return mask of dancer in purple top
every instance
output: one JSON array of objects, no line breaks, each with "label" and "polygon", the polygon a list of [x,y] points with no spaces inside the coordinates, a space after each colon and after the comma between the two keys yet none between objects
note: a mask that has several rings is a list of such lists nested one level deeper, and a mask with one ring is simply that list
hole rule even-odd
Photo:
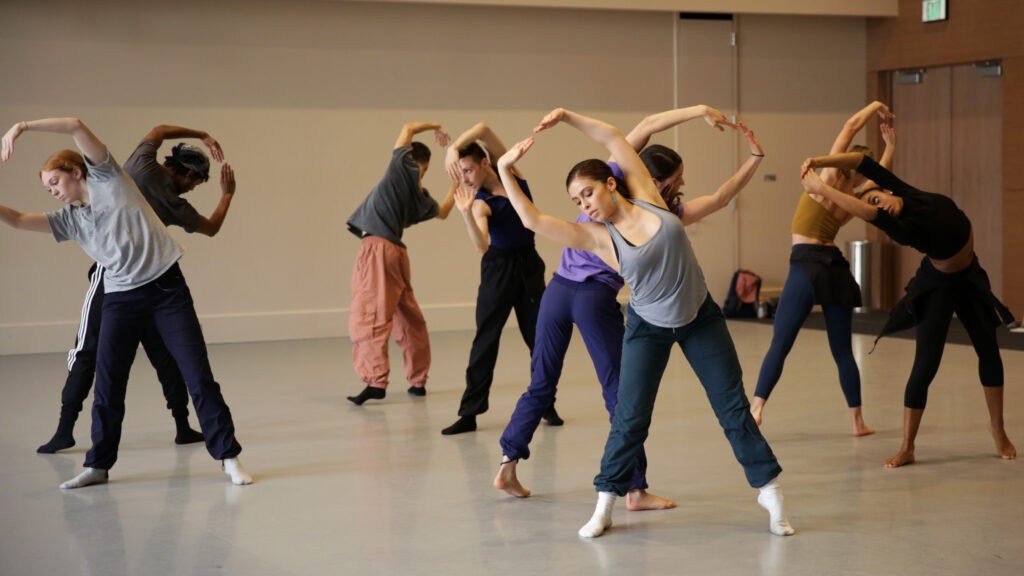
[{"label": "dancer in purple top", "polygon": [[[625,281],[593,252],[564,248],[559,268],[546,289],[540,305],[532,363],[531,385],[521,397],[500,440],[503,458],[493,485],[518,498],[531,495],[515,475],[518,460],[530,457],[529,444],[543,414],[553,403],[564,360],[575,324],[579,329],[595,368],[609,415],[614,416],[624,333],[624,321],[616,298]],[[682,203],[683,161],[675,151],[660,145],[646,146],[652,135],[696,118],[702,118],[711,126],[721,130],[726,126],[735,127],[716,109],[702,105],[667,111],[647,117],[630,132],[626,139],[639,154],[666,204],[687,224],[696,222],[727,205],[749,180],[757,166],[758,157],[753,157],[713,194],[703,195]],[[632,510],[675,508],[676,503],[646,492],[646,455],[641,451],[637,461],[630,490],[627,495],[627,507]],[[764,154],[752,131],[741,125],[753,152]],[[620,179],[621,172],[611,158],[609,164]],[[582,212],[576,222],[594,221]]]}]

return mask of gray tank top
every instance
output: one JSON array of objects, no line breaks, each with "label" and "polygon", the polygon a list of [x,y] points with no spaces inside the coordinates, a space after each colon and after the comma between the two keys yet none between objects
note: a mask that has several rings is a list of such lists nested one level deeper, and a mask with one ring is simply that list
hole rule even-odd
[{"label": "gray tank top", "polygon": [[630,200],[631,203],[658,216],[662,222],[658,230],[646,243],[639,246],[631,245],[609,221],[604,223],[611,236],[620,267],[620,274],[631,287],[630,305],[641,318],[653,325],[666,328],[675,328],[685,326],[695,318],[708,293],[704,277],[682,223],[677,215],[641,200]]}]

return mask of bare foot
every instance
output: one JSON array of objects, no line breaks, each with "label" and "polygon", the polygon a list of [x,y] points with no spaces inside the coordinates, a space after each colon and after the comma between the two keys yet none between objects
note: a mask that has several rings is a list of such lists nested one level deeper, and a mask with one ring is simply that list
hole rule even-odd
[{"label": "bare foot", "polygon": [[659,510],[676,508],[677,504],[674,502],[649,493],[642,489],[630,490],[627,494],[627,509],[632,511],[651,510]]},{"label": "bare foot", "polygon": [[997,452],[1001,458],[1006,460],[1015,459],[1016,455],[1016,451],[1015,447],[1008,438],[1005,431],[1005,428],[1001,428],[996,431],[990,423],[989,430],[995,440]]},{"label": "bare foot", "polygon": [[853,430],[852,434],[854,437],[867,436],[875,433],[874,429],[867,426],[864,421],[861,408],[860,406],[850,409],[853,422]]},{"label": "bare foot", "polygon": [[517,479],[516,470],[516,466],[519,460],[503,460],[499,468],[499,471],[493,482],[494,487],[518,498],[525,498],[530,496],[531,492],[523,487]]},{"label": "bare foot", "polygon": [[887,468],[895,468],[914,463],[915,461],[914,452],[910,450],[901,449],[897,455],[884,461],[884,466]]},{"label": "bare foot", "polygon": [[757,425],[761,427],[762,421],[762,413],[766,400],[755,396],[751,402],[750,412]]}]

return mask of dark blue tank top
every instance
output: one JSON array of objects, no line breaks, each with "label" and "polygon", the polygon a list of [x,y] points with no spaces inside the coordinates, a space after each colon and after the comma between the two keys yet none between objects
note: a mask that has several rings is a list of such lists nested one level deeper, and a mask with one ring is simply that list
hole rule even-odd
[{"label": "dark blue tank top", "polygon": [[[490,246],[499,249],[509,249],[534,247],[534,233],[525,227],[507,197],[493,195],[484,189],[478,189],[475,198],[486,203],[491,210],[491,214],[488,220],[488,231],[490,238]],[[532,201],[532,196],[526,181],[520,178],[516,177],[518,184],[528,198]]]}]

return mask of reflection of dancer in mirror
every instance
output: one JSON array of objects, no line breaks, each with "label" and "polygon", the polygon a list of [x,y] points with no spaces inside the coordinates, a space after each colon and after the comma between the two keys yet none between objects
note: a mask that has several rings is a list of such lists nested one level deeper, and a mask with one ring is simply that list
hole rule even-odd
[{"label": "reflection of dancer in mirror", "polygon": [[[762,422],[764,406],[782,374],[783,366],[800,330],[815,304],[822,305],[831,353],[838,369],[840,385],[850,411],[853,436],[871,435],[875,431],[865,424],[862,412],[860,373],[852,351],[852,317],[854,308],[862,305],[860,288],[851,274],[849,263],[835,244],[835,238],[840,228],[852,217],[835,203],[818,195],[801,195],[792,223],[792,247],[789,272],[775,313],[772,342],[763,361],[750,410],[759,426]],[[854,137],[875,113],[884,120],[892,116],[885,105],[876,101],[862,109],[848,120],[832,145],[831,154],[846,152]],[[865,189],[871,185],[861,174],[830,168],[822,171],[822,178],[831,186],[849,195],[862,185]],[[881,161],[882,166],[890,167],[896,141],[886,139],[886,148]],[[871,150],[862,146],[854,146],[852,150],[871,155]]]},{"label": "reflection of dancer in mirror", "polygon": [[[619,379],[624,331],[623,319],[616,296],[624,283],[621,276],[591,252],[564,248],[559,269],[545,290],[537,323],[537,338],[533,356],[531,385],[519,400],[501,439],[503,458],[493,485],[513,496],[526,497],[531,494],[520,482],[517,475],[518,460],[530,457],[529,444],[546,407],[553,402],[574,325],[578,327],[595,367],[610,418],[614,416]],[[732,126],[720,112],[707,106],[698,105],[648,116],[625,137],[647,167],[664,201],[687,225],[698,221],[725,206],[747,183],[759,164],[758,157],[753,156],[713,194],[702,195],[682,203],[683,161],[675,151],[660,145],[646,146],[652,135],[695,118],[703,118],[710,126],[723,130],[725,126]],[[647,492],[645,455],[641,447],[627,499],[627,509],[638,510],[675,508],[675,503]],[[763,154],[751,131],[743,127],[753,154]],[[623,173],[611,157],[608,164],[620,180]],[[585,214],[581,213],[576,222],[594,222]]]},{"label": "reflection of dancer in mirror", "polygon": [[[533,355],[536,325],[542,295],[544,291],[544,263],[535,249],[533,232],[524,228],[519,217],[509,203],[508,196],[487,155],[499,157],[506,152],[505,145],[489,126],[481,122],[460,135],[447,150],[446,169],[453,182],[460,181],[471,190],[462,188],[456,192],[456,205],[463,215],[471,243],[481,255],[481,275],[476,304],[476,332],[472,343],[466,375],[466,387],[460,403],[458,420],[441,431],[446,436],[477,430],[476,416],[487,411],[489,406],[488,398],[498,354],[501,333],[513,309],[521,335]],[[543,416],[551,425],[561,425],[562,421],[552,403],[544,411]],[[529,189],[519,170],[513,170],[514,181],[529,194]]]},{"label": "reflection of dancer in mirror", "polygon": [[[885,467],[898,467],[915,462],[915,442],[927,400],[928,387],[937,373],[953,313],[957,315],[967,332],[979,358],[979,373],[989,413],[989,429],[1001,458],[1014,459],[1017,451],[1006,434],[1003,417],[1003,366],[994,329],[1001,323],[1015,325],[1013,315],[992,293],[987,275],[975,255],[971,222],[949,197],[921,191],[905,183],[862,153],[844,153],[808,159],[803,164],[801,175],[806,193],[824,196],[847,212],[879,228],[898,244],[909,246],[923,253],[924,257],[902,300],[893,309],[889,320],[879,337],[915,326],[917,331],[915,359],[905,392],[904,437],[899,453],[885,461]],[[814,168],[834,168],[856,171],[877,183],[878,187],[858,199],[845,194],[828,185],[814,172]],[[884,124],[883,131],[891,133],[891,128]]]},{"label": "reflection of dancer in mirror", "polygon": [[2,138],[2,161],[8,161],[19,134],[29,130],[70,134],[81,153],[67,149],[50,156],[40,172],[42,184],[53,196],[68,204],[63,209],[45,214],[23,214],[0,206],[0,218],[16,228],[51,233],[57,241],[74,240],[104,269],[103,321],[100,325],[92,415],[92,447],[86,456],[84,472],[60,485],[65,490],[108,481],[108,471],[116,462],[124,413],[127,382],[145,323],[152,322],[176,362],[190,391],[209,454],[219,460],[234,484],[251,484],[252,478],[237,459],[242,447],[236,441],[231,414],[213,377],[204,340],[188,287],[177,263],[183,249],[174,241],[131,179],[114,160],[105,145],[81,121],[71,118],[57,118],[16,123]]},{"label": "reflection of dancer in mirror", "polygon": [[[610,526],[614,501],[630,490],[638,457],[649,430],[656,394],[674,344],[679,344],[704,388],[721,425],[752,486],[760,488],[758,502],[770,512],[770,530],[777,535],[794,533],[784,515],[782,496],[775,479],[782,470],[750,414],[748,401],[743,391],[741,368],[722,313],[709,295],[700,268],[679,217],[669,211],[644,163],[617,129],[605,123],[558,108],[543,119],[535,131],[546,130],[563,121],[605,146],[621,167],[625,181],[616,180],[606,162],[588,159],[576,165],[566,178],[570,199],[595,222],[570,223],[540,212],[516,185],[511,168],[533,145],[533,137],[516,144],[499,162],[499,171],[514,206],[526,226],[540,234],[569,247],[593,252],[621,274],[632,290],[622,354],[621,374],[616,409],[596,483],[599,504],[591,520],[578,531],[584,537],[598,537]],[[755,152],[750,162],[755,166],[761,157]]]},{"label": "reflection of dancer in mirror", "polygon": [[346,227],[362,241],[352,276],[349,330],[353,348],[353,364],[358,376],[366,385],[360,393],[346,398],[358,406],[369,399],[384,399],[389,378],[388,342],[393,329],[396,342],[403,350],[405,376],[410,385],[408,394],[421,397],[426,395],[425,386],[431,362],[429,337],[425,321],[413,292],[408,254],[402,239],[403,231],[414,224],[433,218],[446,219],[454,202],[452,189],[440,205],[421,184],[429,165],[431,150],[425,145],[412,139],[417,133],[432,130],[439,146],[447,146],[449,135],[437,123],[411,122],[403,126],[393,148],[390,162],[383,176],[348,220]]},{"label": "reflection of dancer in mirror", "polygon": [[[162,165],[157,162],[157,153],[164,140],[187,138],[200,139],[217,162],[222,162],[224,158],[220,144],[206,132],[162,124],[152,129],[142,140],[123,167],[165,226],[179,226],[189,233],[197,232],[212,237],[221,229],[235,192],[236,184],[231,165],[223,164],[221,171],[221,198],[216,209],[208,218],[202,215],[182,196],[209,179],[210,163],[205,153],[197,147],[185,144],[174,146]],[[89,271],[90,285],[83,308],[75,347],[68,354],[68,374],[61,396],[62,405],[57,430],[51,440],[37,449],[38,453],[51,453],[74,446],[73,427],[93,384],[104,291],[103,282],[104,268],[94,263]],[[176,424],[175,444],[186,444],[203,441],[202,434],[192,429],[188,422],[188,391],[178,367],[152,322],[147,322],[141,333],[141,344],[156,372]]]}]

